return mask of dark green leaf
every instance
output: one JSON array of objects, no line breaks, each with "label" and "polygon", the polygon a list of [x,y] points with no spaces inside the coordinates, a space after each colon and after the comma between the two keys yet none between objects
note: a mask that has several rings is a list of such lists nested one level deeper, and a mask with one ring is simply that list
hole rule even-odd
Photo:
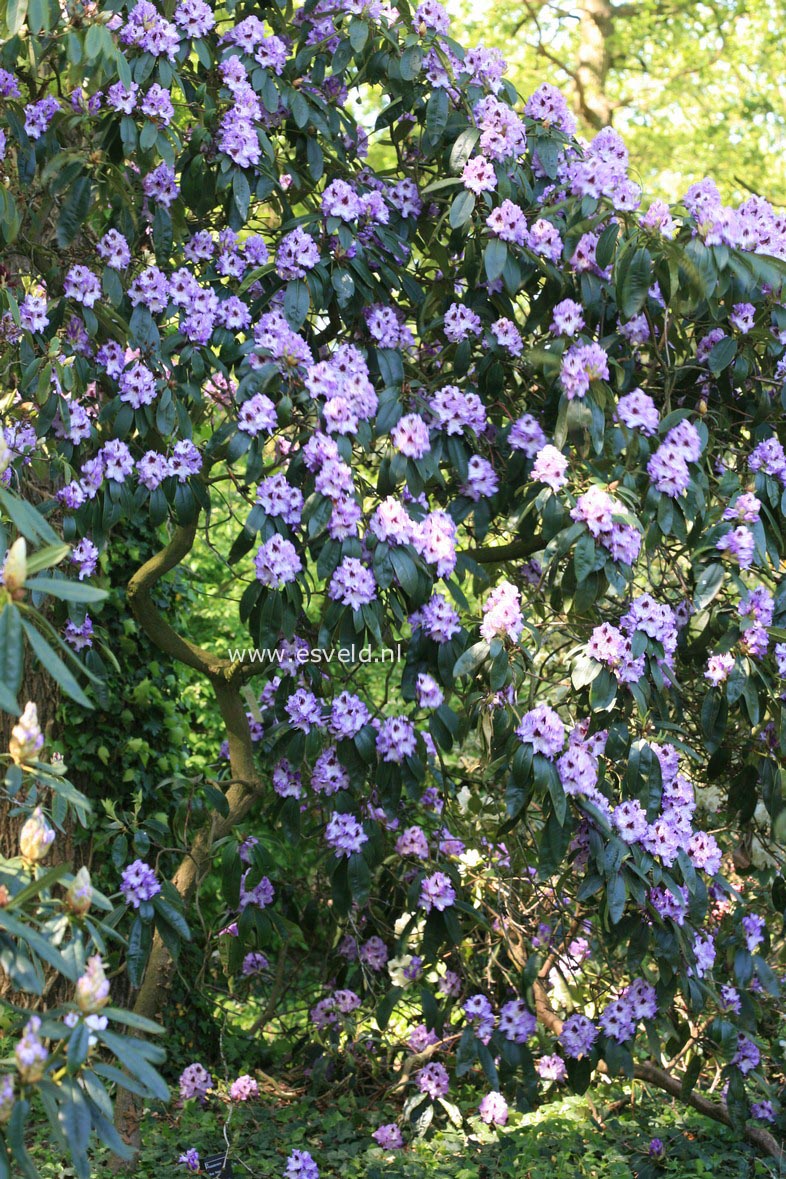
[{"label": "dark green leaf", "polygon": [[401,57],[399,68],[402,79],[406,81],[412,81],[420,74],[422,67],[423,53],[420,47],[416,45],[411,45],[406,48]]},{"label": "dark green leaf", "polygon": [[715,344],[709,353],[708,362],[709,368],[714,374],[718,374],[727,368],[732,362],[737,352],[737,344],[735,340],[729,337],[725,337]]},{"label": "dark green leaf", "polygon": [[456,662],[453,668],[453,678],[457,679],[465,675],[472,675],[485,663],[489,656],[489,643],[485,640],[481,640],[463,652]]},{"label": "dark green leaf", "polygon": [[33,591],[49,594],[62,600],[78,602],[93,603],[104,600],[107,596],[107,591],[92,586],[81,582],[63,577],[44,577],[39,576],[27,579],[25,587]]},{"label": "dark green leaf", "polygon": [[624,319],[630,319],[640,312],[645,303],[649,289],[652,284],[652,260],[648,250],[641,247],[624,259],[620,274],[617,278],[617,295],[618,305]]},{"label": "dark green leaf", "polygon": [[455,197],[452,203],[449,215],[449,222],[451,227],[455,229],[460,228],[470,221],[475,208],[476,200],[474,194],[466,190],[462,190]]},{"label": "dark green leaf", "polygon": [[79,685],[75,677],[63,661],[34,626],[23,619],[22,623],[26,637],[34,653],[45,669],[60,686],[67,695],[84,707],[92,710],[93,705]]},{"label": "dark green leaf", "polygon": [[287,321],[294,331],[299,329],[305,321],[310,305],[310,298],[307,284],[301,280],[297,279],[291,281],[287,284],[284,302],[284,313]]},{"label": "dark green leaf", "polygon": [[5,489],[0,488],[0,505],[19,531],[28,541],[35,542],[41,541],[46,544],[57,545],[61,544],[61,539],[43,516],[32,506]]},{"label": "dark green leaf", "polygon": [[722,564],[711,564],[703,570],[697,582],[694,597],[694,604],[697,611],[706,608],[714,599],[722,586],[724,577],[724,570]]},{"label": "dark green leaf", "polygon": [[92,187],[91,180],[85,175],[80,175],[72,185],[65,200],[62,204],[56,230],[56,239],[59,246],[65,248],[71,245],[79,234],[89,211]]},{"label": "dark green leaf", "polygon": [[448,94],[443,88],[433,89],[426,107],[425,130],[424,138],[432,148],[439,144],[446,129],[450,106]]}]

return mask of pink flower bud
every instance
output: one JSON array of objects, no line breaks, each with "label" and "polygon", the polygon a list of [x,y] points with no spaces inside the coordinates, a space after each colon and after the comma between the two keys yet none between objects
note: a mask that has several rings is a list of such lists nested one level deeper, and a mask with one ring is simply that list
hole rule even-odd
[{"label": "pink flower bud", "polygon": [[81,916],[88,912],[92,904],[93,892],[90,875],[88,869],[82,866],[73,878],[66,891],[66,903],[71,912]]},{"label": "pink flower bud", "polygon": [[75,995],[75,1000],[80,1010],[86,1014],[91,1014],[99,1011],[109,1000],[110,984],[106,978],[100,956],[96,955],[88,959],[86,973],[77,980]]},{"label": "pink flower bud", "polygon": [[38,721],[36,704],[28,702],[17,724],[13,727],[9,744],[9,752],[15,763],[19,765],[34,759],[44,742]]},{"label": "pink flower bud", "polygon": [[48,822],[40,807],[36,807],[31,816],[25,823],[20,832],[20,849],[23,859],[31,863],[35,863],[45,858],[51,845],[55,838],[55,831]]},{"label": "pink flower bud", "polygon": [[2,570],[2,582],[9,593],[14,593],[24,587],[27,574],[27,555],[25,539],[20,537],[14,543],[8,551]]}]

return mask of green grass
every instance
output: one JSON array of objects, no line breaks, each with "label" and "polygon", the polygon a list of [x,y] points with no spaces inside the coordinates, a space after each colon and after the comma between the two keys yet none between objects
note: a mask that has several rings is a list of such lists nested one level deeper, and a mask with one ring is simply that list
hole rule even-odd
[{"label": "green grass", "polygon": [[[381,1122],[395,1120],[398,1109],[360,1100],[346,1093],[316,1100],[305,1096],[285,1103],[262,1095],[257,1103],[232,1108],[215,1098],[203,1109],[191,1102],[181,1111],[148,1112],[143,1129],[143,1148],[133,1179],[166,1179],[187,1173],[176,1161],[185,1148],[196,1147],[203,1157],[223,1150],[225,1117],[230,1113],[227,1135],[236,1179],[275,1179],[283,1174],[287,1157],[293,1148],[310,1151],[319,1166],[321,1179],[609,1179],[704,1176],[721,1179],[786,1175],[785,1171],[738,1142],[732,1132],[678,1106],[637,1089],[633,1106],[617,1086],[596,1086],[586,1097],[566,1096],[525,1115],[512,1113],[508,1128],[498,1133],[470,1115],[464,1130],[439,1128],[430,1138],[410,1139],[404,1151],[381,1151],[369,1136]],[[72,1171],[52,1155],[44,1134],[31,1150],[44,1179],[68,1179]],[[655,1166],[646,1159],[650,1140],[657,1135],[665,1144],[665,1158]],[[104,1153],[96,1159],[96,1176],[110,1176],[109,1158]],[[469,1095],[462,1107],[465,1113],[476,1107]]]}]

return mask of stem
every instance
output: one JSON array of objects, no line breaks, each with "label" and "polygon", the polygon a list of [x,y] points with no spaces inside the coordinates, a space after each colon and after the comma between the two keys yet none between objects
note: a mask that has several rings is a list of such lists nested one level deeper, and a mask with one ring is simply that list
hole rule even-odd
[{"label": "stem", "polygon": [[[187,640],[166,620],[151,597],[157,583],[187,556],[194,544],[198,521],[175,529],[169,543],[136,571],[128,585],[128,600],[136,620],[156,646],[171,657],[204,674],[210,681],[228,737],[231,777],[224,793],[227,805],[227,815],[215,814],[210,824],[197,833],[171,879],[186,906],[212,868],[214,844],[228,835],[245,816],[263,792],[263,784],[257,772],[245,706],[241,691],[243,682],[254,668],[213,655]],[[166,1005],[175,963],[157,932],[153,939],[149,961],[134,1006],[135,1013],[156,1020]],[[121,1088],[116,1101],[115,1123],[124,1140],[138,1151],[143,1108],[139,1097]]]},{"label": "stem", "polygon": [[[634,1064],[634,1077],[658,1088],[691,1107],[704,1116],[727,1126],[732,1126],[732,1121],[726,1106],[710,1100],[694,1090],[687,1094],[683,1093],[681,1081],[666,1070],[648,1062]],[[559,1035],[562,1029],[562,1020],[553,1012],[544,984],[539,978],[533,985],[536,1013],[539,1019],[550,1032]],[[781,1161],[786,1160],[786,1152],[772,1135],[761,1127],[745,1125],[742,1132],[745,1139],[764,1153]],[[608,1070],[604,1061],[599,1061],[596,1067],[598,1072],[608,1075]]]}]

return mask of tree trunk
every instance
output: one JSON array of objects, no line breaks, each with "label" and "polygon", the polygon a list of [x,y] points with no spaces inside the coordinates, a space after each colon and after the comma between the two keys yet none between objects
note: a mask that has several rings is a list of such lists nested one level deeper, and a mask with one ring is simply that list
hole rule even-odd
[{"label": "tree trunk", "polygon": [[[211,683],[228,737],[231,780],[225,792],[227,815],[215,816],[210,826],[199,831],[171,879],[186,906],[211,869],[214,845],[240,823],[262,794],[262,785],[257,772],[242,687],[246,677],[259,669],[220,658],[200,649],[177,633],[156,607],[152,599],[152,591],[159,580],[184,559],[194,543],[197,528],[195,524],[177,528],[166,548],[148,560],[131,579],[128,588],[129,603],[137,620],[152,640],[162,651],[203,673]],[[173,958],[157,933],[153,939],[150,957],[133,1009],[137,1014],[157,1021],[165,1010],[174,968]],[[119,1089],[115,1105],[115,1124],[123,1139],[138,1153],[143,1106],[141,1099],[126,1090]],[[135,1163],[123,1164],[118,1161],[116,1169],[134,1168]]]},{"label": "tree trunk", "polygon": [[608,43],[613,31],[613,11],[609,0],[581,0],[579,12],[580,19],[579,30],[580,39],[577,68],[574,76],[578,112],[583,120],[597,131],[612,123],[613,107],[605,91],[611,58]]}]

